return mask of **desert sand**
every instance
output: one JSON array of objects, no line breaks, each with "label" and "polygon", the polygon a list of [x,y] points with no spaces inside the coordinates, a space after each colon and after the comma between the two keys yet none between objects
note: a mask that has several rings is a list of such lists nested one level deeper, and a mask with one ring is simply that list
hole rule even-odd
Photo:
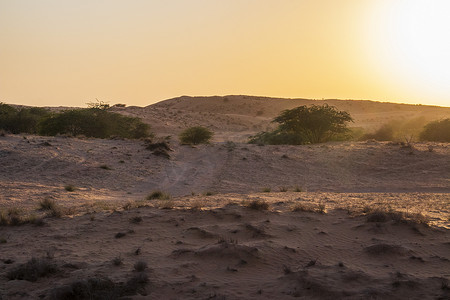
[{"label": "desert sand", "polygon": [[[149,141],[13,135],[0,136],[0,207],[4,214],[16,214],[31,222],[18,226],[0,226],[0,299],[382,299],[450,299],[450,145],[446,143],[415,143],[411,146],[390,142],[336,142],[314,145],[290,146],[259,146],[244,143],[248,136],[271,126],[270,120],[280,111],[307,100],[283,100],[283,105],[268,100],[231,96],[216,98],[197,98],[183,97],[162,102],[145,108],[132,107],[112,108],[124,114],[139,116],[149,122],[158,137],[170,136],[170,159],[156,155],[146,148]],[[354,108],[355,123],[367,129],[398,116],[437,118],[450,115],[449,109],[368,102],[336,103]],[[209,145],[190,146],[179,145],[176,136],[181,129],[193,125],[204,125],[216,130],[215,140]],[[169,199],[145,199],[156,189],[171,194]],[[57,215],[39,206],[46,199],[60,207]],[[236,110],[235,104],[240,99],[250,101]]]}]

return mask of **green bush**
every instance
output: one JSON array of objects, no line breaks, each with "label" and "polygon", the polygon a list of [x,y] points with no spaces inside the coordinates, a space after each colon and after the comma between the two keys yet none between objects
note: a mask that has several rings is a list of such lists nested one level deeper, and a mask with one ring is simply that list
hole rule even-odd
[{"label": "green bush", "polygon": [[43,119],[39,125],[39,134],[46,135],[68,134],[73,136],[82,135],[89,137],[102,138],[109,138],[115,136],[126,138],[142,138],[150,136],[149,129],[149,125],[143,123],[140,119],[109,112],[103,109],[92,108],[86,109],[76,109],[64,111],[60,113],[53,114]]},{"label": "green bush", "polygon": [[10,132],[14,134],[23,133],[28,133],[33,134],[37,133],[39,121],[46,116],[47,116],[51,113],[47,109],[35,107],[27,108],[16,108],[12,106],[6,104],[0,103],[0,129]]},{"label": "green bush", "polygon": [[213,132],[208,129],[204,127],[199,126],[195,126],[193,127],[187,128],[187,129],[180,133],[179,138],[181,143],[184,144],[191,144],[195,145],[203,143],[208,143],[212,137],[213,136]]},{"label": "green bush", "polygon": [[436,121],[431,122],[426,125],[424,129],[421,133],[420,135],[420,139],[424,141],[446,142],[450,142],[450,118],[447,118],[447,119]]},{"label": "green bush", "polygon": [[250,138],[249,143],[266,144],[292,144],[296,145],[301,144],[320,143],[335,140],[345,140],[350,138],[350,133],[346,123],[354,121],[347,112],[337,110],[335,107],[325,104],[323,105],[301,106],[293,109],[284,111],[271,122],[279,123],[278,127],[272,132],[262,132]]}]

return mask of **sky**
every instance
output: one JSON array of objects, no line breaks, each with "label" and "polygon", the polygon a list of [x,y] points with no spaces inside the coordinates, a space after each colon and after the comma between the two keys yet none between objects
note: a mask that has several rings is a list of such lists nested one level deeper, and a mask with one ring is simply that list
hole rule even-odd
[{"label": "sky", "polygon": [[85,106],[96,99],[113,104],[117,103],[144,106],[163,100],[183,95],[198,96],[229,95],[233,94],[278,97],[322,99],[363,99],[394,102],[450,106],[450,17],[450,0],[200,0],[0,0],[0,102],[40,106]]}]

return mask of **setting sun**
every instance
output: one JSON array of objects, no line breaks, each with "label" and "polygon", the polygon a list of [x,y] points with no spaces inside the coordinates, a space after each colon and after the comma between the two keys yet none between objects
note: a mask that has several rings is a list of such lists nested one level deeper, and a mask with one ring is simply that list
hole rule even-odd
[{"label": "setting sun", "polygon": [[448,33],[450,29],[450,20],[447,15],[450,10],[450,2],[445,0],[426,1],[422,0],[414,0],[410,1],[393,1],[381,2],[374,6],[372,23],[375,28],[375,35],[370,37],[372,47],[378,50],[382,60],[386,60],[389,68],[387,73],[391,73],[389,80],[402,84],[404,89],[409,89],[425,98],[432,97],[444,99],[441,104],[449,105],[450,83],[450,39],[448,39]]}]

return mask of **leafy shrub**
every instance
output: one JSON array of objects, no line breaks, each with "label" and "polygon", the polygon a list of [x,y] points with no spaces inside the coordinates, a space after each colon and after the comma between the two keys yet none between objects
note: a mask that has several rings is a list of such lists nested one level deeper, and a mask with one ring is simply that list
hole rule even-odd
[{"label": "leafy shrub", "polygon": [[66,134],[74,136],[81,135],[98,138],[108,138],[115,136],[135,139],[149,137],[149,125],[143,123],[140,119],[109,112],[104,109],[94,108],[76,109],[64,111],[60,113],[52,114],[44,118],[39,125],[39,134],[44,135],[49,135]]},{"label": "leafy shrub", "polygon": [[181,143],[184,144],[191,144],[195,145],[209,142],[213,135],[213,132],[211,131],[207,128],[199,126],[195,126],[193,127],[187,128],[187,129],[180,133],[179,138]]},{"label": "leafy shrub", "polygon": [[450,142],[450,118],[448,118],[443,120],[431,122],[426,125],[425,126],[424,130],[422,131],[420,135],[420,139],[425,141],[446,142]]},{"label": "leafy shrub", "polygon": [[49,115],[50,113],[47,109],[35,107],[27,108],[16,108],[12,106],[6,104],[0,103],[0,129],[10,132],[14,134],[23,133],[27,133],[34,134],[38,132],[38,125],[41,119]]},{"label": "leafy shrub", "polygon": [[277,128],[271,132],[262,132],[250,138],[249,142],[259,144],[293,144],[295,145],[313,143],[320,143],[335,140],[344,140],[350,137],[346,123],[354,121],[347,112],[337,110],[335,107],[325,104],[323,105],[301,106],[293,109],[284,111],[272,121],[279,124]]}]

